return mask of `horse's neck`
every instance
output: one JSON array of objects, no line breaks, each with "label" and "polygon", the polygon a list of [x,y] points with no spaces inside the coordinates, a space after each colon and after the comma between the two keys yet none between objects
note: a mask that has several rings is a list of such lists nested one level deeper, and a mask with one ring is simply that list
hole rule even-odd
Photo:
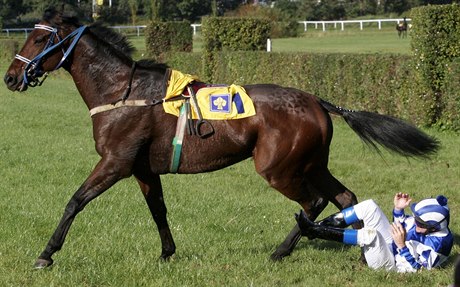
[{"label": "horse's neck", "polygon": [[86,38],[81,39],[75,49],[72,62],[68,70],[72,77],[78,90],[89,109],[102,105],[113,103],[123,96],[123,94],[127,87],[131,71],[131,64],[127,59],[123,59],[116,57],[107,54],[100,45],[90,44],[95,40]]}]

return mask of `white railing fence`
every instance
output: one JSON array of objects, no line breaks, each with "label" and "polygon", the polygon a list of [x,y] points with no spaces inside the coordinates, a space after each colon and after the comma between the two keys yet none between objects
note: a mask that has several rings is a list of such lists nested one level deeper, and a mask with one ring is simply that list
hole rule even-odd
[{"label": "white railing fence", "polygon": [[[304,31],[307,31],[308,27],[308,25],[313,25],[317,30],[319,26],[321,26],[323,31],[326,31],[326,27],[329,25],[333,25],[334,29],[337,29],[337,26],[340,25],[342,32],[345,28],[345,24],[359,24],[360,30],[363,30],[363,27],[365,23],[377,23],[378,25],[378,29],[381,30],[382,28],[382,23],[385,22],[394,22],[395,24],[399,24],[405,20],[402,18],[395,18],[393,19],[382,19],[360,20],[343,20],[321,21],[301,21],[297,22],[304,25]],[[412,20],[406,17],[406,21],[409,22]]]},{"label": "white railing fence", "polygon": [[[342,31],[345,29],[345,25],[352,24],[359,24],[360,30],[363,30],[364,23],[377,23],[379,31],[382,27],[382,23],[387,22],[393,22],[397,25],[405,20],[402,18],[396,18],[394,19],[382,19],[360,20],[343,20],[321,21],[298,21],[298,23],[304,25],[304,31],[308,31],[308,26],[314,26],[316,30],[321,26],[322,30],[325,31],[328,25],[333,25],[336,30],[339,24]],[[138,26],[111,26],[109,27],[118,30],[118,32],[122,32],[124,30],[133,30],[138,37],[142,34],[140,33],[148,26],[144,25]],[[29,32],[33,30],[32,28],[6,28],[1,30],[8,38],[13,33],[24,33],[26,39]],[[201,28],[201,24],[191,24],[191,28],[193,29],[193,35],[196,35]],[[408,18],[406,20],[408,23],[412,20]]]}]

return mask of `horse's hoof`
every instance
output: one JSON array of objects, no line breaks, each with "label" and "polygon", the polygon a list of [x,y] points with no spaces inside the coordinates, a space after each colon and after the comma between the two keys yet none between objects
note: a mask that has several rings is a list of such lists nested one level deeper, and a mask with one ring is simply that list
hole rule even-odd
[{"label": "horse's hoof", "polygon": [[288,254],[282,254],[278,252],[275,251],[272,255],[271,253],[270,259],[275,262],[279,262],[283,260],[284,258],[285,257],[290,255]]},{"label": "horse's hoof", "polygon": [[43,269],[48,267],[52,265],[53,263],[53,261],[50,257],[49,261],[48,259],[38,258],[34,265],[34,268],[37,269]]},{"label": "horse's hoof", "polygon": [[172,254],[161,254],[160,258],[158,258],[162,261],[166,262],[170,260],[171,260],[171,258]]}]

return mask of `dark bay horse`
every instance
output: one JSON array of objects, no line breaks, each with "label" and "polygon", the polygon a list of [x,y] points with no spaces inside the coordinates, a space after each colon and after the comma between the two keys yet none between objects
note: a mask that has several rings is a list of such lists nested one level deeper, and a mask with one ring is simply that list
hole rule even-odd
[{"label": "dark bay horse", "polygon": [[[36,269],[51,266],[53,254],[61,248],[74,218],[91,201],[123,178],[134,176],[138,182],[152,216],[158,228],[162,247],[161,258],[166,259],[175,253],[175,245],[167,220],[160,175],[170,173],[170,163],[173,150],[172,142],[178,118],[164,112],[161,105],[168,77],[168,67],[148,61],[134,62],[130,56],[133,49],[124,37],[98,24],[82,27],[74,17],[67,17],[53,9],[45,11],[43,19],[30,34],[23,47],[7,71],[4,80],[10,91],[20,91],[41,84],[40,79],[44,73],[61,67],[68,71],[89,110],[102,106],[120,104],[118,108],[97,113],[92,116],[93,134],[100,160],[88,177],[71,198],[57,227],[35,264]],[[215,130],[212,135],[203,139],[193,135],[185,134],[178,174],[207,172],[223,168],[252,157],[257,171],[270,185],[288,198],[299,203],[309,217],[315,219],[330,201],[340,210],[358,202],[356,196],[336,179],[328,170],[329,149],[332,136],[332,122],[329,113],[341,116],[363,141],[376,148],[380,145],[405,156],[426,157],[437,151],[439,144],[437,140],[425,134],[411,125],[392,117],[369,112],[344,109],[300,90],[268,84],[256,84],[243,86],[253,100],[257,115],[243,119],[210,121]],[[272,259],[280,259],[290,254],[301,236],[296,224],[290,234],[272,255]],[[122,105],[127,96],[129,101],[143,101],[143,106]]]},{"label": "dark bay horse", "polygon": [[396,29],[398,32],[398,34],[399,38],[403,38],[407,37],[408,24],[406,18],[407,17],[404,17],[403,22],[396,25]]}]

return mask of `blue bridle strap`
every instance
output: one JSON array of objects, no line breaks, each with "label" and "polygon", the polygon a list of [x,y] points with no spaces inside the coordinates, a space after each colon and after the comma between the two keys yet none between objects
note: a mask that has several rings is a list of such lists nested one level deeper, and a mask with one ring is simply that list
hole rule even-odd
[{"label": "blue bridle strap", "polygon": [[[63,50],[63,56],[58,64],[54,69],[55,70],[60,68],[71,53],[82,36],[87,27],[88,26],[81,26],[68,35],[57,43],[48,47],[45,47],[45,49],[28,63],[27,64],[24,70],[24,83],[29,85],[29,78],[36,78],[41,76],[44,74],[38,75],[30,75],[29,72],[30,68],[32,67],[39,70],[39,64],[42,58],[53,52],[57,49],[62,47],[63,43],[72,38],[73,36],[73,39],[70,45],[65,52]],[[57,34],[57,31],[52,34],[51,38],[54,38],[54,35]]]}]

